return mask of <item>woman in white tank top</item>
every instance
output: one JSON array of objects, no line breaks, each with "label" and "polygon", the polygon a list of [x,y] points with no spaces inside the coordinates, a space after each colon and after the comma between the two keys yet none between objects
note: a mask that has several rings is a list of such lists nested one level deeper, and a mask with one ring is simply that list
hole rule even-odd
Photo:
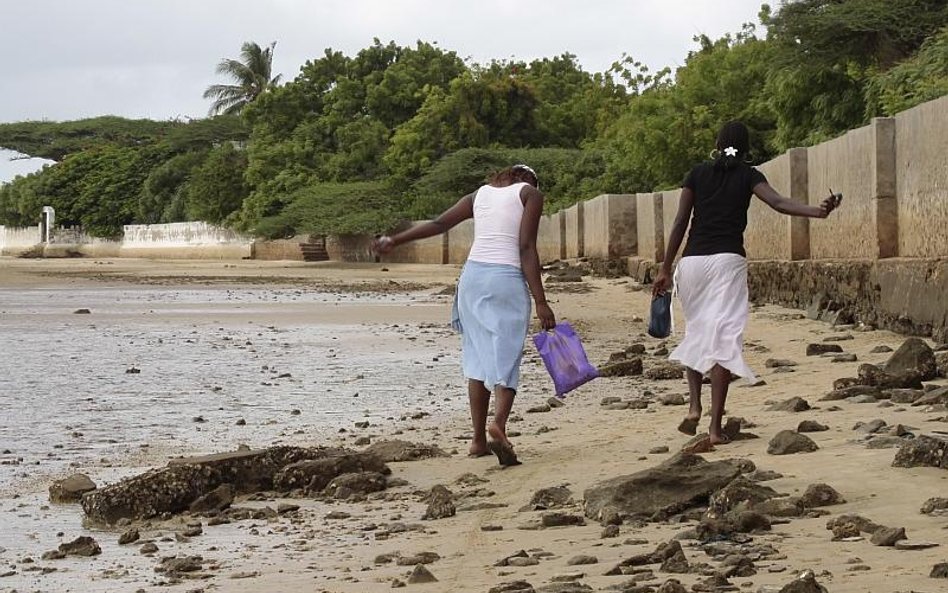
[{"label": "woman in white tank top", "polygon": [[[543,208],[543,196],[539,191],[536,173],[525,165],[516,165],[496,173],[488,184],[465,196],[435,220],[417,226],[391,237],[383,236],[373,244],[376,251],[383,254],[404,243],[441,234],[467,219],[474,218],[474,240],[458,285],[452,323],[462,335],[462,361],[468,389],[474,436],[470,448],[472,457],[495,453],[502,466],[520,464],[506,433],[506,425],[519,382],[519,368],[530,319],[531,295],[543,330],[555,327],[555,317],[545,298],[536,243],[538,227]],[[491,391],[495,394],[495,416],[488,427],[487,420]]]}]

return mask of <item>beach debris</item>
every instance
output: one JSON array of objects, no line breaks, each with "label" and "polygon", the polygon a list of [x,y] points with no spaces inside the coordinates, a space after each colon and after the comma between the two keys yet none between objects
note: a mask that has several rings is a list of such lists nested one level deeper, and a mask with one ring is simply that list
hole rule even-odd
[{"label": "beach debris", "polygon": [[381,440],[374,443],[366,449],[365,453],[374,455],[386,463],[415,461],[432,458],[449,457],[448,453],[431,444],[416,443],[402,440],[394,439],[390,440]]},{"label": "beach debris", "polygon": [[806,420],[799,423],[797,430],[798,433],[809,433],[829,431],[829,427],[818,422],[813,420]]},{"label": "beach debris", "polygon": [[623,360],[616,362],[612,362],[599,368],[599,377],[619,377],[643,375],[643,363],[641,358],[631,358],[633,359]]},{"label": "beach debris", "polygon": [[820,449],[813,440],[806,436],[790,430],[783,430],[776,434],[769,443],[767,453],[773,455],[783,455],[810,452]]},{"label": "beach debris", "polygon": [[579,526],[585,525],[584,516],[554,511],[542,514],[540,523],[543,528],[556,527]]},{"label": "beach debris", "polygon": [[185,573],[200,571],[204,561],[201,556],[187,556],[181,557],[173,556],[171,557],[163,558],[154,570],[157,573],[175,576]]},{"label": "beach debris", "polygon": [[434,485],[426,497],[428,506],[422,519],[427,520],[436,520],[455,516],[456,510],[453,493],[443,485]]},{"label": "beach debris", "polygon": [[52,503],[75,503],[80,502],[83,495],[89,492],[96,490],[97,486],[87,475],[80,473],[76,473],[71,475],[64,479],[55,481],[49,488],[49,498]]},{"label": "beach debris", "polygon": [[847,501],[832,487],[823,483],[816,483],[809,486],[801,498],[802,503],[809,508],[815,508],[843,504]]},{"label": "beach debris", "polygon": [[564,507],[573,504],[572,493],[566,486],[554,486],[536,491],[532,497],[530,503],[523,510],[546,510]]},{"label": "beach debris", "polygon": [[948,579],[948,562],[944,562],[935,565],[929,575],[931,578],[935,578]]},{"label": "beach debris", "polygon": [[511,582],[503,583],[489,589],[488,593],[535,593],[534,587],[528,582],[520,580]]},{"label": "beach debris", "polygon": [[948,514],[948,498],[938,497],[927,499],[919,511],[923,514]]},{"label": "beach debris", "polygon": [[438,580],[423,564],[418,564],[413,569],[407,581],[410,584],[422,584],[438,582]]},{"label": "beach debris", "polygon": [[906,440],[897,453],[893,462],[893,467],[911,468],[916,467],[931,467],[948,469],[948,437],[937,437],[926,435],[921,435],[914,439]]},{"label": "beach debris", "polygon": [[861,384],[879,387],[883,389],[902,388],[922,389],[922,381],[922,374],[916,371],[910,371],[897,375],[892,375],[875,365],[869,364],[862,364],[858,370],[858,379]]},{"label": "beach debris", "polygon": [[665,363],[652,367],[645,371],[644,375],[646,379],[653,380],[680,380],[684,378],[685,368],[684,366],[676,364]]},{"label": "beach debris", "polygon": [[893,528],[883,527],[878,529],[872,534],[871,543],[877,546],[888,547],[893,547],[897,541],[907,539],[904,528]]},{"label": "beach debris", "polygon": [[118,545],[125,545],[137,542],[140,538],[140,534],[138,529],[132,528],[122,533],[118,541]]},{"label": "beach debris", "polygon": [[578,555],[574,556],[567,560],[566,564],[569,566],[576,566],[598,564],[598,558],[594,556],[590,555]]},{"label": "beach debris", "polygon": [[828,593],[827,589],[817,582],[815,574],[812,571],[808,570],[799,575],[796,579],[779,590],[779,593]]},{"label": "beach debris", "polygon": [[223,484],[209,492],[201,496],[189,505],[189,512],[194,515],[217,513],[230,507],[234,499],[234,487],[230,484]]},{"label": "beach debris", "polygon": [[61,544],[57,550],[67,556],[91,557],[103,553],[98,543],[94,538],[86,536],[81,536],[70,542]]},{"label": "beach debris", "polygon": [[811,408],[808,402],[804,399],[800,397],[792,397],[792,398],[772,405],[767,408],[768,411],[791,412],[801,412],[810,410]]},{"label": "beach debris", "polygon": [[843,353],[843,350],[841,346],[837,344],[823,343],[812,343],[807,345],[806,350],[806,356],[820,356],[829,353]]}]

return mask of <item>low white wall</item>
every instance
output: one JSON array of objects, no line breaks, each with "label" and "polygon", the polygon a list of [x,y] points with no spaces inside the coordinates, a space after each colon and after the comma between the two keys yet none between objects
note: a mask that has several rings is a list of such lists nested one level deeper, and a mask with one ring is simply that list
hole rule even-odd
[{"label": "low white wall", "polygon": [[41,235],[39,225],[32,227],[10,227],[0,226],[0,255],[4,255],[15,256],[28,251],[40,243]]},{"label": "low white wall", "polygon": [[124,235],[120,249],[120,257],[145,257],[177,259],[238,259],[251,257],[252,238],[228,229],[202,222],[188,222],[148,225],[124,225]]},{"label": "low white wall", "polygon": [[13,228],[0,226],[0,255],[19,255],[35,247],[41,247],[45,257],[69,257],[77,254],[94,257],[131,257],[177,259],[238,259],[251,257],[252,238],[227,229],[201,222],[190,222],[149,225],[128,225],[124,227],[124,238],[120,240],[111,240],[92,237],[75,228],[56,229],[48,244],[42,245],[39,227]]}]

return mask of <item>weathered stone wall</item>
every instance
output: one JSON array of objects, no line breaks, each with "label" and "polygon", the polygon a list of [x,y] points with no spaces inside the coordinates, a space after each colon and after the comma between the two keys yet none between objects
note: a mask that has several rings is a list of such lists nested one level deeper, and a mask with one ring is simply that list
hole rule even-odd
[{"label": "weathered stone wall", "polygon": [[566,258],[572,258],[585,257],[585,234],[584,227],[585,223],[584,202],[578,202],[562,212],[565,220]]},{"label": "weathered stone wall", "polygon": [[632,195],[618,194],[603,194],[584,203],[584,251],[586,256],[607,259],[626,256],[637,251],[636,197]]},{"label": "weathered stone wall", "polygon": [[[790,237],[790,226],[791,218],[775,211],[760,199],[752,196],[748,216],[748,222],[745,234],[745,249],[750,260],[791,260]],[[791,184],[791,160],[788,152],[757,167],[767,178],[770,185],[784,196],[790,196]]]},{"label": "weathered stone wall", "polygon": [[875,135],[873,126],[867,126],[849,132],[842,137],[808,148],[808,193],[810,204],[816,205],[829,195],[830,189],[844,194],[844,204],[831,218],[810,224],[811,257],[818,259],[869,259],[877,257],[878,253],[874,223],[874,208],[872,175]]},{"label": "weathered stone wall", "polygon": [[463,264],[466,260],[474,239],[474,221],[471,219],[463,222],[448,231],[448,263],[453,264]]},{"label": "weathered stone wall", "polygon": [[551,215],[547,215],[542,217],[539,223],[537,242],[537,247],[539,256],[541,263],[547,263],[566,258],[565,247],[564,227],[561,220],[563,215],[560,211]]},{"label": "weathered stone wall", "polygon": [[[382,261],[396,263],[444,264],[448,262],[448,233],[435,236],[401,245],[396,248],[389,254],[381,257]],[[429,221],[415,221],[397,231],[400,231]]]},{"label": "weathered stone wall", "polygon": [[662,193],[640,193],[635,196],[636,202],[636,225],[637,245],[636,254],[640,257],[648,258],[658,262],[664,258],[665,243]]},{"label": "weathered stone wall", "polygon": [[832,311],[841,311],[839,322],[860,322],[904,333],[934,336],[940,342],[948,341],[948,262],[944,259],[885,259],[845,262],[806,261],[802,262],[751,262],[749,274],[750,298],[756,302],[775,303],[804,310],[823,298]]},{"label": "weathered stone wall", "polygon": [[899,252],[900,257],[948,257],[948,95],[901,113],[895,117],[896,139],[896,193],[898,202]]},{"label": "weathered stone wall", "polygon": [[[660,192],[662,203],[662,224],[665,247],[667,248],[669,238],[677,215],[680,202],[681,192],[680,188],[672,190]],[[688,239],[688,233],[687,230],[678,253],[679,259]],[[664,253],[661,258],[664,259]]]},{"label": "weathered stone wall", "polygon": [[372,242],[374,237],[367,235],[356,235],[349,234],[345,235],[334,235],[326,237],[326,250],[329,256],[330,260],[338,261],[357,262],[373,262],[378,261],[378,258],[372,250]]},{"label": "weathered stone wall", "polygon": [[268,240],[263,240],[253,241],[251,258],[259,260],[279,261],[280,260],[301,261],[305,260],[299,244],[309,242],[309,235],[298,235],[290,239]]}]

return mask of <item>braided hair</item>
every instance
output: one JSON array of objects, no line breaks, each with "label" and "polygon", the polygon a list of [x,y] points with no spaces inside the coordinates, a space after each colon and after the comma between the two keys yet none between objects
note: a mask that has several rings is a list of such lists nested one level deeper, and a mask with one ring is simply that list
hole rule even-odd
[{"label": "braided hair", "polygon": [[716,139],[716,148],[718,155],[715,160],[715,168],[728,170],[732,169],[744,162],[749,152],[749,130],[741,121],[730,121],[722,126]]}]

